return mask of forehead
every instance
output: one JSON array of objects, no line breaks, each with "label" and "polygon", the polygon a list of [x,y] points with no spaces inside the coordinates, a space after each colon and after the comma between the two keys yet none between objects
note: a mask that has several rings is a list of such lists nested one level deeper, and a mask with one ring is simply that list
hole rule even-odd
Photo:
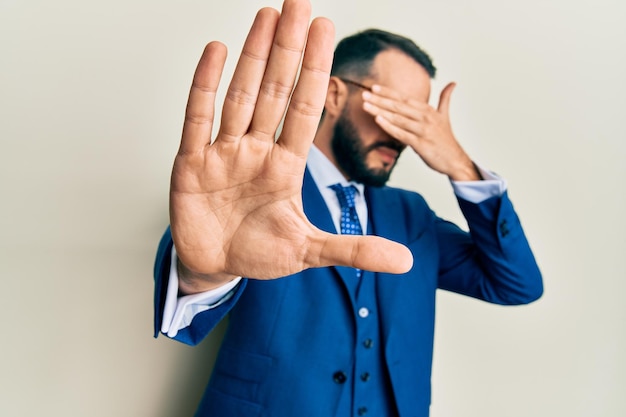
[{"label": "forehead", "polygon": [[396,49],[389,49],[378,54],[374,60],[371,67],[370,78],[376,83],[402,93],[409,98],[417,99],[421,101],[427,102],[429,98],[431,81],[430,77],[426,70],[418,63],[406,54]]}]

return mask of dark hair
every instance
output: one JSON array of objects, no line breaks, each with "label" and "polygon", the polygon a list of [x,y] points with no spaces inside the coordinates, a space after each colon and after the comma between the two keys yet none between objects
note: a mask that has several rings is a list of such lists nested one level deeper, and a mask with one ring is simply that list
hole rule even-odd
[{"label": "dark hair", "polygon": [[352,76],[363,78],[370,74],[371,66],[377,55],[385,50],[396,49],[404,53],[423,67],[432,79],[435,75],[436,70],[429,55],[420,48],[411,40],[400,35],[377,29],[368,29],[345,38],[340,41],[335,50],[331,75],[338,76]]}]

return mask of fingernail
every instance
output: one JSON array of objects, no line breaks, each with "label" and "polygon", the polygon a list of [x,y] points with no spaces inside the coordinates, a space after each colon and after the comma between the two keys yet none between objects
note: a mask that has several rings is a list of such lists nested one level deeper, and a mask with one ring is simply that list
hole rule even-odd
[{"label": "fingernail", "polygon": [[382,86],[374,84],[376,85],[372,85],[371,90],[375,93],[379,93],[381,91],[381,87]]},{"label": "fingernail", "polygon": [[372,95],[369,91],[364,91],[362,95],[362,96],[364,100],[368,100],[371,99]]}]

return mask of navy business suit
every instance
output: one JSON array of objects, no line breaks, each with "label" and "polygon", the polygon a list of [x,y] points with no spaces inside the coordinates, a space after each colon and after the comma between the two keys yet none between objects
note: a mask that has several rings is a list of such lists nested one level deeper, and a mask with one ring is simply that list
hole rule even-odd
[{"label": "navy business suit", "polygon": [[[541,275],[507,194],[475,204],[459,199],[459,203],[470,228],[469,234],[434,214],[419,194],[390,187],[366,187],[365,196],[369,209],[368,231],[406,245],[413,252],[414,264],[411,270],[402,276],[367,272],[362,279],[374,279],[380,320],[380,335],[383,346],[384,360],[398,414],[402,417],[427,417],[429,412],[436,288],[441,288],[499,304],[523,304],[537,299],[542,293]],[[341,396],[351,386],[336,378],[353,365],[355,348],[355,312],[344,281],[355,275],[350,268],[330,267],[306,270],[291,277],[270,281],[242,280],[234,296],[220,307],[198,314],[188,328],[181,330],[176,339],[192,345],[198,343],[228,313],[229,325],[211,378],[197,416],[238,417],[335,416]],[[155,336],[159,332],[169,269],[172,240],[168,229],[160,244],[155,265]],[[303,184],[303,201],[305,212],[312,223],[323,230],[336,233],[327,207],[307,170]]]}]

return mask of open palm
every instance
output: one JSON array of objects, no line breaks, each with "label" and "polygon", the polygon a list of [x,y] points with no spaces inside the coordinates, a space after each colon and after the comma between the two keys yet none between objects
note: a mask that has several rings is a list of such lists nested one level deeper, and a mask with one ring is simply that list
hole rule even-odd
[{"label": "open palm", "polygon": [[[302,209],[301,189],[307,154],[314,136],[324,104],[331,64],[334,32],[332,23],[324,18],[314,19],[309,28],[310,6],[307,0],[286,0],[281,14],[272,9],[260,9],[249,33],[225,99],[220,129],[215,140],[211,141],[216,93],[226,57],[226,47],[216,42],[208,44],[196,70],[189,98],[181,143],[173,168],[170,195],[170,211],[172,235],[183,270],[194,283],[190,288],[195,292],[219,286],[236,275],[261,279],[278,278],[312,267],[336,264],[380,271],[404,272],[410,268],[412,260],[409,250],[400,245],[377,237],[338,236],[322,232],[309,222]],[[285,118],[281,135],[274,139],[283,114]]]}]

